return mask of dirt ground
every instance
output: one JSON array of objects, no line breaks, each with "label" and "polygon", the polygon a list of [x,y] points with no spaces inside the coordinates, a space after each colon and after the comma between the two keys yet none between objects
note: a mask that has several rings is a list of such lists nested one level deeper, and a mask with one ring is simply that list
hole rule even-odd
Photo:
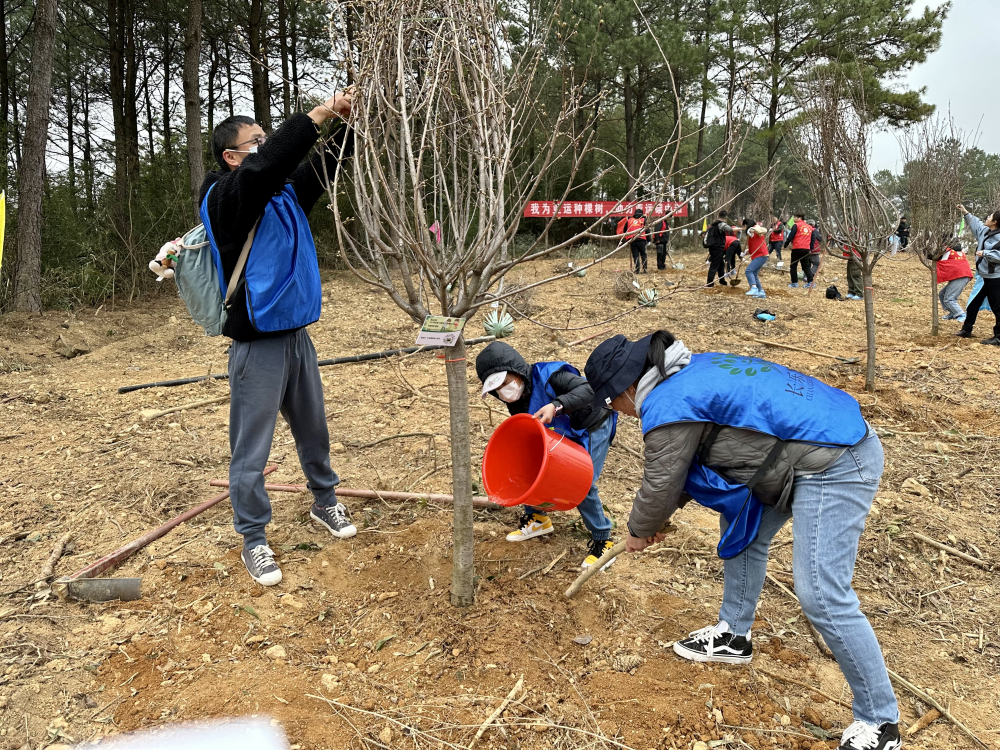
[{"label": "dirt ground", "polygon": [[[447,505],[348,500],[360,533],[349,541],[337,541],[309,521],[307,495],[274,493],[269,542],[279,553],[285,580],[267,591],[247,578],[225,501],[131,557],[113,575],[143,577],[141,600],[100,604],[65,602],[32,587],[0,597],[0,748],[48,748],[178,721],[237,715],[269,716],[282,724],[294,749],[469,747],[477,730],[523,675],[525,692],[475,746],[493,748],[835,748],[837,731],[850,723],[850,691],[835,663],[821,654],[791,593],[791,532],[777,538],[753,633],[757,650],[752,667],[704,666],[679,660],[669,646],[689,631],[715,622],[722,581],[716,517],[692,504],[678,515],[679,531],[649,553],[621,559],[570,601],[562,593],[575,577],[587,543],[577,513],[557,514],[556,535],[515,546],[503,539],[516,520],[515,510],[476,511],[477,602],[465,611],[449,606],[450,516]],[[566,342],[609,328],[634,338],[665,326],[696,351],[724,351],[773,359],[852,392],[883,437],[887,468],[861,544],[855,586],[893,670],[934,697],[990,747],[1000,748],[1000,588],[991,568],[998,555],[998,350],[951,336],[958,324],[942,323],[941,337],[930,337],[927,271],[908,255],[877,268],[878,389],[863,392],[863,366],[758,344],[755,337],[846,357],[865,356],[862,303],[828,301],[821,292],[833,279],[846,292],[843,262],[826,258],[817,291],[788,290],[778,270],[764,271],[770,297],[763,303],[742,296],[746,288],[685,291],[601,327],[557,333],[521,320],[510,340],[530,361],[565,359],[581,368],[595,341],[571,347]],[[34,581],[62,534],[74,536],[55,573],[69,573],[217,493],[208,480],[227,477],[227,406],[224,402],[144,421],[139,413],[228,394],[225,380],[118,395],[117,386],[225,371],[227,339],[203,337],[170,291],[134,306],[0,317],[0,592]],[[410,357],[322,368],[336,467],[346,487],[450,493],[447,399],[443,359],[427,351]],[[412,345],[417,328],[383,295],[343,272],[325,275],[323,319],[309,329],[322,358]],[[562,329],[588,325],[633,308],[611,292],[620,260],[538,291],[532,302],[537,320]],[[641,474],[639,426],[625,418],[601,479],[601,494],[621,533]],[[288,428],[280,419],[271,455],[277,482],[304,482]],[[944,718],[906,741],[929,749],[976,746]],[[643,278],[665,293],[701,282],[701,255],[680,257],[688,267]],[[495,407],[471,409],[476,466],[493,427],[504,416]],[[930,708],[897,685],[905,726]],[[917,532],[984,561],[980,566],[917,540]],[[544,278],[557,263],[549,261],[515,271],[514,280]],[[760,305],[778,316],[765,325],[751,315]],[[469,398],[478,405],[478,382],[469,366]],[[986,312],[976,332],[986,338],[993,317]],[[483,330],[479,316],[469,323],[469,338]],[[380,437],[420,433],[369,445]]]}]

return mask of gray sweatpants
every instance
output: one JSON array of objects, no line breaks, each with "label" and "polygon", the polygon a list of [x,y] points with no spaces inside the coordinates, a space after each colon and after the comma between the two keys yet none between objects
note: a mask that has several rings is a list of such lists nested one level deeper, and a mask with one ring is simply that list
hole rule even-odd
[{"label": "gray sweatpants", "polygon": [[229,354],[228,372],[231,395],[229,429],[231,453],[229,476],[235,530],[244,537],[244,546],[249,549],[266,542],[265,528],[271,518],[271,505],[264,487],[263,474],[270,452],[279,411],[288,423],[295,441],[300,463],[316,502],[323,507],[337,504],[334,488],[341,481],[330,465],[330,445],[322,387],[315,349],[305,328],[290,334],[247,342],[233,341]]}]

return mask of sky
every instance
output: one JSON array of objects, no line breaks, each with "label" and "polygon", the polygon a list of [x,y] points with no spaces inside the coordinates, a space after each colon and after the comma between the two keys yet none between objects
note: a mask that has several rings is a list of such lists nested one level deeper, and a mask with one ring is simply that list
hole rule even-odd
[{"label": "sky", "polygon": [[[940,49],[929,55],[926,62],[915,67],[899,84],[911,89],[926,87],[924,100],[937,106],[936,114],[947,115],[949,108],[957,128],[968,134],[976,133],[972,140],[984,151],[1000,153],[1000,98],[990,93],[996,68],[996,55],[1000,53],[995,32],[998,15],[998,0],[953,0],[953,6],[944,23]],[[878,133],[873,140],[872,171],[887,169],[896,172],[901,170],[900,147],[896,135],[891,131]]]}]

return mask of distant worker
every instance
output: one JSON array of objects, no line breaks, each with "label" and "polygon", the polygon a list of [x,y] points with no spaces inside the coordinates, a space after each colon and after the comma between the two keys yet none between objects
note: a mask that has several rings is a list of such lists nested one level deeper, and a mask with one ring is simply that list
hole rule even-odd
[{"label": "distant worker", "polygon": [[966,314],[959,302],[960,295],[973,276],[971,268],[964,252],[960,240],[956,237],[952,237],[945,246],[943,253],[936,263],[936,278],[938,283],[943,284],[939,293],[939,298],[945,313],[940,320],[955,320],[961,322],[966,321]]},{"label": "distant worker", "polygon": [[728,285],[724,276],[724,271],[726,251],[726,235],[732,229],[726,222],[728,214],[723,210],[718,213],[717,218],[708,228],[703,240],[703,246],[709,250],[709,266],[707,280],[707,287],[713,287],[715,278],[719,276],[719,283],[724,286]]},{"label": "distant worker", "polygon": [[822,263],[822,251],[823,235],[819,230],[815,221],[809,222],[813,229],[810,242],[810,253],[807,259],[809,265],[803,269],[808,271],[807,276],[808,277],[806,287],[811,289],[815,284],[815,277]]},{"label": "distant worker", "polygon": [[646,251],[647,237],[646,222],[641,208],[635,208],[632,217],[623,217],[619,222],[617,228],[617,235],[625,235],[629,241],[635,274],[647,273],[647,255]]},{"label": "distant worker", "polygon": [[768,233],[768,229],[758,222],[745,217],[742,222],[747,234],[747,245],[746,254],[750,261],[745,272],[748,283],[751,287],[745,295],[757,298],[766,298],[766,294],[759,276],[759,271],[766,262],[769,255],[767,242],[764,235]]},{"label": "distant worker", "polygon": [[781,252],[784,239],[784,226],[778,217],[771,216],[771,228],[768,240],[769,250],[769,254],[776,253],[779,263],[783,262]]},{"label": "distant worker", "polygon": [[736,235],[736,230],[730,227],[727,232],[724,239],[725,245],[725,278],[729,279],[732,284],[736,274],[736,260],[742,253],[742,247],[739,239]]},{"label": "distant worker", "polygon": [[898,237],[900,250],[906,250],[909,241],[910,231],[905,215],[901,217],[901,218],[896,231],[896,236]]},{"label": "distant worker", "polygon": [[848,289],[847,300],[857,301],[863,299],[863,271],[861,254],[848,238],[835,240],[832,236],[829,242],[838,244],[842,249],[842,255],[847,261],[846,273]]},{"label": "distant worker", "polygon": [[656,248],[656,252],[657,270],[666,270],[666,260],[668,253],[668,245],[670,241],[671,233],[668,219],[665,217],[655,223],[653,229],[652,238]]},{"label": "distant worker", "polygon": [[995,317],[994,334],[991,338],[983,340],[982,344],[1000,346],[1000,210],[991,212],[983,222],[968,212],[964,205],[959,205],[957,209],[964,214],[966,224],[977,241],[976,260],[976,269],[984,284],[977,293],[969,300],[962,328],[957,335],[964,338],[971,338],[976,320],[982,303],[987,300]]},{"label": "distant worker", "polygon": [[797,266],[801,265],[807,283],[811,282],[811,274],[806,271],[811,265],[808,257],[812,241],[813,227],[807,223],[803,213],[795,213],[794,218],[794,224],[784,242],[784,247],[792,247],[790,267],[791,284],[787,285],[791,288],[798,288],[798,281]]}]

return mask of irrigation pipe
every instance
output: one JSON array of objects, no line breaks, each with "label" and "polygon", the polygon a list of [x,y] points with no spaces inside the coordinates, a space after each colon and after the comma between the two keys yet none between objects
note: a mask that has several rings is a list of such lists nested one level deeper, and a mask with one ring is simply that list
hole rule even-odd
[{"label": "irrigation pipe", "polygon": [[[164,536],[177,526],[211,508],[229,497],[229,490],[226,491],[186,511],[167,522],[109,554],[104,556],[85,567],[64,577],[57,579],[56,584],[65,584],[74,580],[93,578],[116,566],[136,552],[156,540]],[[277,466],[268,466],[263,473],[267,475],[277,470]]]},{"label": "irrigation pipe", "polygon": [[[396,501],[421,501],[454,503],[453,495],[447,494],[419,493],[388,491],[379,491],[337,487],[334,493],[340,497],[349,497],[369,499],[382,499]],[[264,487],[266,491],[287,492],[293,493],[304,492],[308,490],[307,485],[274,484],[265,483]],[[497,509],[503,507],[480,495],[479,497],[473,497],[473,506],[478,507]],[[211,479],[210,485],[216,487],[229,487],[229,480]]]},{"label": "irrigation pipe", "polygon": [[[410,354],[418,351],[440,349],[448,347],[435,345],[408,347],[371,353],[320,360],[316,363],[321,367],[326,366],[353,363],[387,358],[402,354]],[[127,393],[144,389],[162,387],[171,387],[189,384],[211,379],[218,380],[228,379],[228,374],[211,374],[201,376],[118,387],[118,393]],[[495,340],[495,336],[484,336],[465,341],[466,345],[490,342]]]}]

